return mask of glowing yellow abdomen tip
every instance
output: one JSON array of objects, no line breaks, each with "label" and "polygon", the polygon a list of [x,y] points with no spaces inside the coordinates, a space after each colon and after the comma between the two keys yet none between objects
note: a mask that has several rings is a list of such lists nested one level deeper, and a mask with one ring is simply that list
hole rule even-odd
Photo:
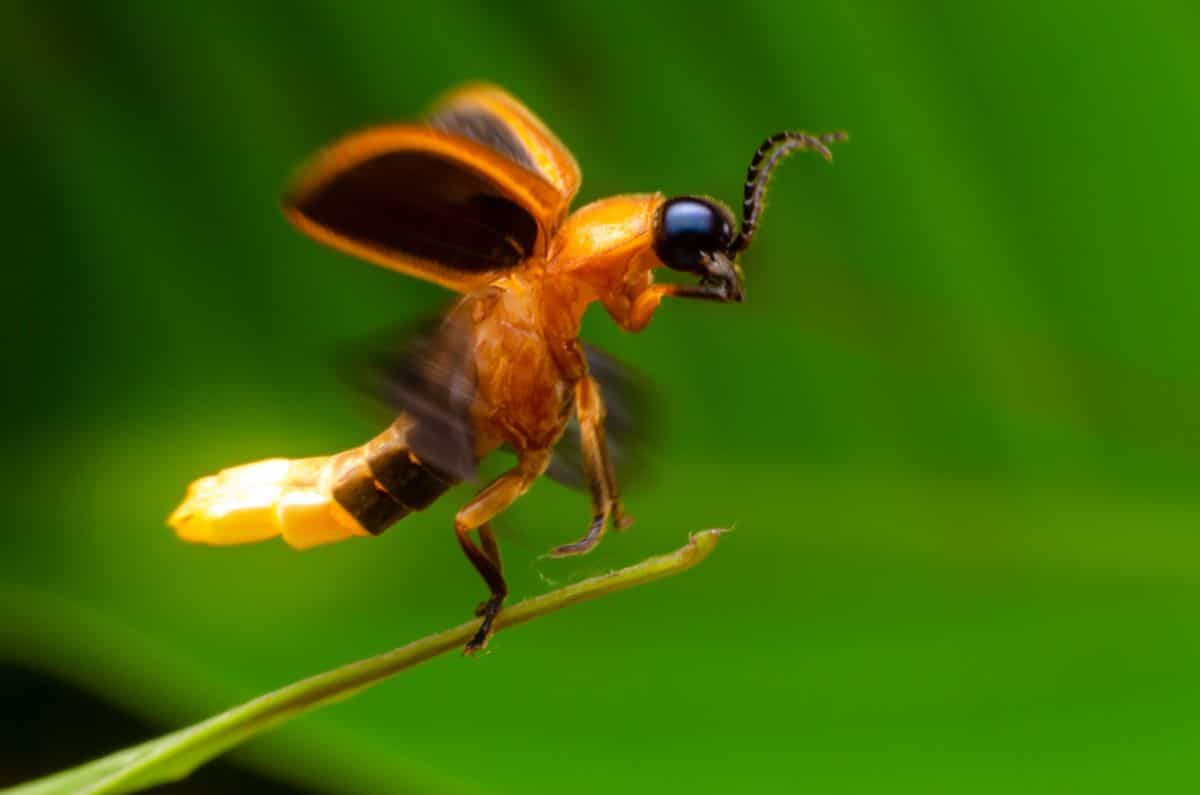
[{"label": "glowing yellow abdomen tip", "polygon": [[238,466],[192,482],[183,503],[169,516],[168,522],[180,538],[188,542],[215,545],[234,545],[261,541],[280,535],[291,546],[301,549],[367,534],[330,496],[327,483],[326,458],[292,460],[279,458]]}]

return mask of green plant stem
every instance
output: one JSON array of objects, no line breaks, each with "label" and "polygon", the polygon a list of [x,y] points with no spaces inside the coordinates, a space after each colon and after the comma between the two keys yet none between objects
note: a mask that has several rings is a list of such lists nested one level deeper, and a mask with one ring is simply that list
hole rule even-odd
[{"label": "green plant stem", "polygon": [[[310,710],[345,699],[401,671],[463,646],[476,630],[480,621],[474,620],[390,651],[319,674],[259,697],[195,725],[71,769],[9,790],[10,795],[46,795],[62,793],[128,793],[185,777],[202,764],[249,739]],[[566,586],[505,608],[496,621],[498,630],[518,625],[568,606],[683,571],[703,560],[714,547],[721,530],[707,530],[691,535],[685,546],[669,554],[650,558],[625,568]]]}]

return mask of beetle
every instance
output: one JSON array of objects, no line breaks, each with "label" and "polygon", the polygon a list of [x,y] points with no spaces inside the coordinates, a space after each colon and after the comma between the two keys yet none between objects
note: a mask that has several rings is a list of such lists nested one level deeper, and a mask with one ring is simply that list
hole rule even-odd
[{"label": "beetle", "polygon": [[[627,527],[605,428],[605,400],[589,350],[579,339],[581,318],[589,304],[599,301],[618,326],[633,333],[644,329],[666,296],[739,304],[745,297],[737,257],[753,241],[771,172],[789,152],[810,149],[831,160],[830,143],[847,139],[843,131],[819,135],[790,130],[770,136],[756,149],[746,175],[740,229],[728,207],[709,197],[630,194],[603,199],[568,212],[581,178],[575,159],[546,126],[514,97],[498,87],[475,83],[453,91],[436,104],[425,123],[384,125],[352,133],[323,150],[301,169],[282,203],[284,214],[297,228],[324,244],[380,265],[445,287],[461,295],[435,326],[403,350],[383,382],[399,415],[386,430],[361,446],[330,456],[296,459],[276,458],[231,468],[195,481],[168,522],[183,540],[219,545],[258,541],[279,535],[296,549],[382,532],[406,514],[426,508],[454,484],[474,478],[479,460],[505,444],[516,453],[516,464],[477,493],[455,516],[454,530],[461,548],[488,587],[490,597],[475,611],[482,621],[464,653],[484,649],[508,591],[490,521],[525,493],[550,465],[554,449],[571,420],[577,421],[583,469],[591,493],[592,519],[582,538],[552,550],[553,556],[582,555],[597,545],[609,525]],[[692,283],[656,282],[655,271],[663,267],[694,277]]]}]

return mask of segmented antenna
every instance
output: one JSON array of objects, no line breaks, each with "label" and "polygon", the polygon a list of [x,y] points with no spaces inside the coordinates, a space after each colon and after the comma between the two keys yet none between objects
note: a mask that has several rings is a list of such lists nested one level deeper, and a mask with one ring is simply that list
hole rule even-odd
[{"label": "segmented antenna", "polygon": [[748,168],[744,191],[741,229],[731,248],[734,253],[746,249],[753,239],[763,208],[763,197],[775,166],[790,153],[797,150],[810,150],[819,152],[827,161],[833,158],[828,144],[846,141],[849,135],[844,131],[837,131],[815,136],[802,131],[783,131],[768,137],[757,149]]}]

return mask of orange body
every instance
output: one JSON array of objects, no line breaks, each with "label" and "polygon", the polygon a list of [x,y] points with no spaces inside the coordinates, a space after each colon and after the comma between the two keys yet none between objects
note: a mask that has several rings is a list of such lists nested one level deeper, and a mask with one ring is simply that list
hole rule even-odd
[{"label": "orange body", "polygon": [[651,269],[658,261],[647,255],[652,217],[663,197],[655,195],[608,198],[579,210],[556,234],[546,259],[532,258],[524,268],[461,300],[455,311],[468,314],[476,330],[475,364],[480,376],[475,418],[489,443],[478,451],[482,456],[503,440],[519,451],[545,449],[556,443],[569,417],[575,384],[588,373],[578,338],[583,313],[592,301],[602,301],[620,325],[631,329],[632,307],[652,284]]},{"label": "orange body", "polygon": [[[653,216],[664,198],[659,194],[621,196],[602,200],[581,208],[556,229],[546,257],[531,257],[522,267],[462,297],[450,311],[452,318],[473,329],[473,365],[477,374],[477,392],[470,414],[476,433],[475,457],[482,458],[506,442],[520,455],[549,451],[561,436],[573,412],[576,386],[588,371],[578,337],[582,318],[589,304],[600,300],[618,325],[633,332],[644,327],[658,301],[646,302],[645,297],[655,298],[652,268],[661,265],[650,250]],[[261,540],[278,534],[299,549],[368,534],[330,499],[324,512],[287,510],[300,493],[320,494],[321,473],[311,474],[313,460],[334,462],[334,458],[297,461],[289,471],[263,462],[238,467],[196,482],[171,522],[186,540],[222,545]]]},{"label": "orange body", "polygon": [[[620,327],[636,331],[646,324],[660,296],[654,294],[652,269],[661,265],[652,250],[654,216],[664,199],[661,194],[628,195],[599,200],[568,215],[567,210],[581,179],[573,157],[531,113],[501,90],[477,85],[449,95],[438,107],[481,109],[499,119],[530,154],[536,169],[520,168],[491,148],[429,126],[398,125],[375,128],[353,135],[322,152],[302,172],[284,204],[285,214],[304,232],[343,251],[465,293],[450,311],[448,321],[470,330],[471,361],[456,365],[472,367],[477,385],[469,416],[474,432],[474,456],[480,459],[506,442],[539,475],[576,408],[576,387],[587,375],[587,363],[577,336],[587,305],[600,300]],[[303,200],[364,163],[397,150],[432,153],[485,178],[527,210],[538,226],[535,240],[517,266],[475,270],[455,269],[436,259],[397,251],[305,212]],[[170,522],[185,540],[221,545],[255,541],[279,535],[297,549],[371,533],[333,498],[331,485],[345,467],[344,459],[364,456],[365,446],[333,457],[293,461],[278,459],[237,467],[195,482]],[[587,408],[602,422],[603,407],[595,399]]]},{"label": "orange body", "polygon": [[[548,467],[552,451],[573,415],[579,423],[582,466],[591,491],[593,519],[584,538],[553,550],[559,555],[585,553],[598,542],[608,524],[626,525],[606,441],[604,400],[578,335],[585,308],[598,300],[621,329],[640,331],[666,295],[730,302],[742,301],[741,274],[733,259],[751,240],[770,170],[789,151],[808,147],[829,156],[826,144],[840,138],[788,131],[769,138],[756,153],[747,176],[742,228],[735,236],[729,210],[701,196],[666,199],[660,194],[624,195],[598,201],[568,214],[581,177],[573,156],[541,122],[514,98],[498,88],[475,84],[451,93],[436,104],[425,124],[380,126],[352,134],[318,154],[299,174],[283,203],[284,213],[301,231],[344,252],[461,293],[413,370],[397,377],[402,414],[387,430],[360,447],[326,458],[274,459],[241,466],[196,481],[169,521],[183,539],[210,544],[236,544],[278,536],[299,548],[380,532],[411,511],[423,509],[454,483],[472,475],[475,462],[505,443],[517,453],[517,465],[480,491],[455,517],[455,535],[493,594],[480,613],[485,619],[469,650],[483,646],[505,593],[499,551],[488,522],[523,494]],[[653,270],[664,265],[700,277],[699,285],[655,284]]]}]

